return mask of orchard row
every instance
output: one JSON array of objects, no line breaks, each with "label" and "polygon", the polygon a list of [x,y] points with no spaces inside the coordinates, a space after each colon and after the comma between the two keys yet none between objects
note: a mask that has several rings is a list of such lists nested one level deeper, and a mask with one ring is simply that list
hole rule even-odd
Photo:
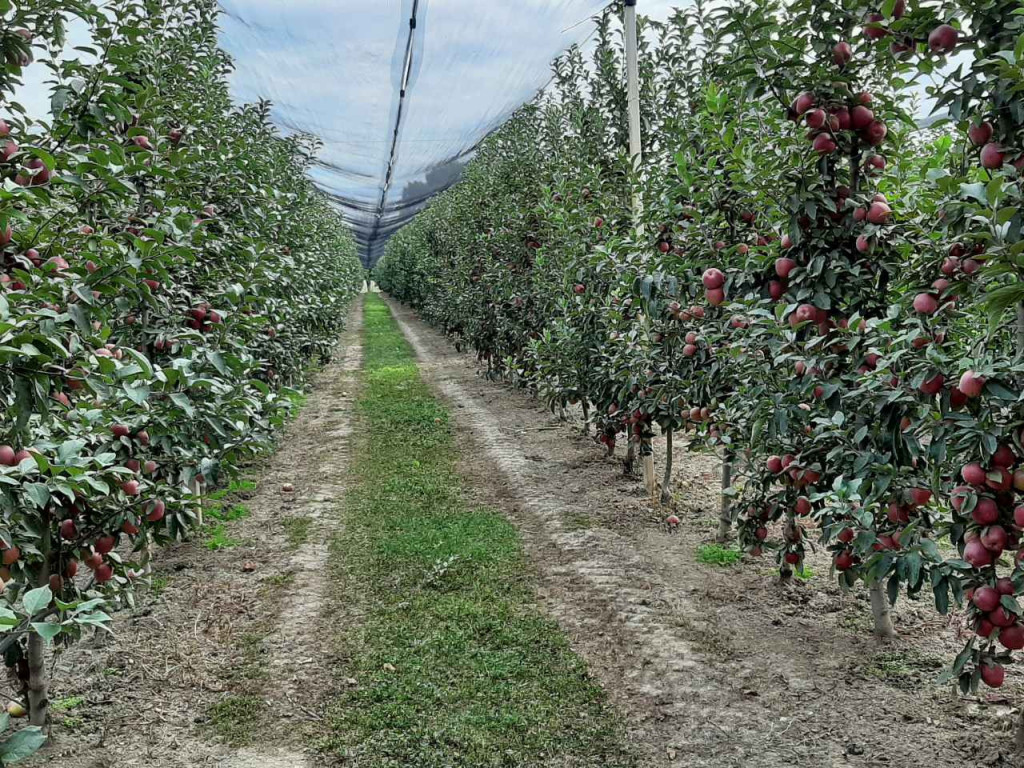
[{"label": "orchard row", "polygon": [[[1024,170],[1023,17],[1010,0],[987,3],[732,0],[709,11],[677,11],[666,24],[646,23],[641,38],[643,162],[632,164],[626,150],[625,87],[614,21],[603,18],[592,63],[575,50],[557,63],[555,86],[486,142],[458,185],[395,237],[376,273],[381,286],[479,354],[493,372],[543,393],[553,407],[579,404],[610,453],[625,435],[630,456],[650,454],[653,434],[688,431],[690,446],[718,450],[728,470],[721,529],[755,554],[773,553],[787,577],[812,546],[829,550],[840,582],[869,588],[877,634],[893,635],[889,608],[901,594],[924,595],[942,612],[961,601],[972,637],[949,671],[963,689],[1002,685],[1005,666],[1024,645],[1024,569],[1019,567],[1024,516],[1023,367],[1021,174]],[[918,122],[929,111],[942,118],[925,129]]]},{"label": "orchard row", "polygon": [[[145,577],[150,545],[183,536],[195,525],[202,491],[270,445],[310,367],[328,360],[362,275],[353,240],[338,216],[304,176],[317,147],[311,139],[280,137],[269,124],[267,104],[232,107],[226,81],[231,62],[216,46],[216,4],[210,0],[115,0],[60,3],[38,1],[3,5],[0,143],[0,406],[4,414],[0,439],[1,652],[35,725],[47,717],[46,643],[65,648],[88,628],[107,624],[111,608],[131,602],[134,585]],[[39,121],[13,100],[21,77],[29,67],[42,68],[53,85],[52,119]],[[64,38],[68,25],[89,30],[89,45],[71,50]]]}]

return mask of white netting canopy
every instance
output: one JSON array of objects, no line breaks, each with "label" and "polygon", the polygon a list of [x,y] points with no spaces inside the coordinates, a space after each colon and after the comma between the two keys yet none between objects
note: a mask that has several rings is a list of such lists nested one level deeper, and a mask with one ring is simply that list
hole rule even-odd
[{"label": "white netting canopy", "polygon": [[232,84],[237,100],[269,99],[273,104],[272,120],[286,132],[308,132],[325,142],[313,180],[336,200],[355,231],[367,266],[375,263],[388,237],[424,206],[430,197],[454,183],[476,144],[549,81],[551,60],[593,30],[588,22],[609,0],[290,0],[222,0],[222,43],[237,62]]}]

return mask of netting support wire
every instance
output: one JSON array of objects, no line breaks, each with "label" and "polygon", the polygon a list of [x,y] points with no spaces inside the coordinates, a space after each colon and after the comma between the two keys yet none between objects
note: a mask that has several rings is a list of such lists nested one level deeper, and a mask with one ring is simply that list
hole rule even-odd
[{"label": "netting support wire", "polygon": [[377,238],[381,220],[383,216],[387,197],[393,178],[406,96],[413,65],[414,46],[419,4],[419,0],[413,0],[413,5],[409,22],[409,29],[404,58],[402,77],[388,163],[376,213],[374,228],[368,240],[367,252],[370,253]]}]

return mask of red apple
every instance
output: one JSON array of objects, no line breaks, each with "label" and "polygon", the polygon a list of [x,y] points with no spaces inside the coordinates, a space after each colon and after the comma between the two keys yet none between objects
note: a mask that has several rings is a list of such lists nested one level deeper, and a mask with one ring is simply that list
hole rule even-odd
[{"label": "red apple", "polygon": [[152,501],[147,509],[147,514],[146,519],[151,522],[156,522],[162,519],[165,513],[165,506],[164,502],[160,500]]},{"label": "red apple", "polygon": [[968,136],[971,142],[977,146],[983,146],[989,142],[993,134],[993,127],[991,123],[984,121],[980,123],[975,123],[970,126],[968,130]]},{"label": "red apple", "polygon": [[975,486],[983,486],[986,481],[986,472],[978,462],[972,462],[962,466],[961,475],[964,481],[970,485]]},{"label": "red apple", "polygon": [[815,102],[815,98],[814,95],[808,92],[804,92],[797,97],[793,103],[792,108],[797,115],[802,115],[814,106]]},{"label": "red apple", "polygon": [[978,375],[972,370],[967,370],[962,374],[957,388],[968,398],[975,398],[981,395],[986,383],[986,379]]},{"label": "red apple", "polygon": [[872,224],[879,225],[885,224],[889,219],[891,215],[891,210],[889,206],[886,202],[875,201],[871,204],[866,217],[868,222]]},{"label": "red apple", "polygon": [[797,265],[794,260],[786,257],[783,257],[776,260],[775,265],[776,274],[783,279],[787,278]]},{"label": "red apple", "polygon": [[850,111],[850,127],[854,130],[862,130],[868,127],[874,119],[874,115],[872,111],[863,105],[856,105]]},{"label": "red apple", "polygon": [[725,276],[718,268],[709,268],[702,274],[702,281],[705,288],[710,289],[716,289],[721,287],[725,281]]},{"label": "red apple", "polygon": [[867,24],[864,31],[865,36],[872,40],[877,40],[883,38],[889,34],[889,30],[879,25],[879,22],[883,21],[884,17],[878,13],[872,13],[867,16]]},{"label": "red apple", "polygon": [[1017,458],[1011,446],[1005,443],[1003,443],[998,446],[991,459],[992,464],[997,467],[1008,469],[1014,466],[1017,462]]},{"label": "red apple", "polygon": [[993,561],[992,552],[985,548],[979,540],[975,539],[968,542],[965,547],[964,554],[964,559],[975,568],[980,568],[990,565]]},{"label": "red apple", "polygon": [[999,144],[990,142],[983,147],[980,156],[981,164],[985,169],[994,170],[1001,168],[1005,161],[1005,153]]},{"label": "red apple", "polygon": [[943,388],[945,381],[943,374],[936,374],[936,375],[922,382],[920,386],[920,391],[924,394],[931,396],[939,393]]},{"label": "red apple", "polygon": [[980,497],[971,514],[974,521],[980,525],[985,526],[991,525],[997,522],[999,518],[999,511],[995,500],[990,497]]},{"label": "red apple", "polygon": [[112,551],[116,545],[116,541],[115,537],[107,535],[108,536],[103,536],[97,539],[94,546],[96,551],[101,554],[106,554]]},{"label": "red apple", "polygon": [[1001,630],[998,639],[999,643],[1005,648],[1009,650],[1019,650],[1024,649],[1024,626],[1019,624],[1015,624]]},{"label": "red apple", "polygon": [[933,295],[926,293],[919,293],[915,298],[912,305],[917,313],[929,315],[934,314],[938,309],[938,303]]},{"label": "red apple", "polygon": [[909,494],[911,503],[918,507],[927,505],[930,501],[933,495],[931,489],[915,487],[910,489]]},{"label": "red apple", "polygon": [[848,42],[842,41],[833,46],[833,59],[836,65],[840,67],[845,67],[852,57],[852,47]]},{"label": "red apple", "polygon": [[935,28],[929,35],[928,40],[928,44],[931,51],[940,54],[945,54],[951,52],[956,46],[958,39],[958,33],[955,28],[947,24],[943,24]]},{"label": "red apple", "polygon": [[805,119],[808,127],[813,130],[819,130],[823,128],[827,120],[827,116],[824,110],[820,109],[813,109],[806,113]]},{"label": "red apple", "polygon": [[823,133],[816,136],[812,144],[812,149],[821,154],[831,154],[837,149],[837,145],[828,134]]},{"label": "red apple", "polygon": [[988,614],[1000,605],[1000,594],[996,589],[990,586],[982,586],[975,590],[971,600],[976,607],[981,611]]},{"label": "red apple", "polygon": [[1005,677],[1005,669],[1000,665],[993,662],[983,662],[980,666],[980,673],[982,681],[988,686],[992,688],[999,688],[1003,684]]},{"label": "red apple", "polygon": [[864,140],[872,146],[878,146],[883,142],[887,135],[887,127],[884,122],[877,120],[873,120],[863,131],[861,135]]},{"label": "red apple", "polygon": [[1008,539],[1007,533],[1003,527],[998,525],[993,525],[984,529],[981,535],[980,539],[985,548],[993,552],[996,557],[1006,548]]}]

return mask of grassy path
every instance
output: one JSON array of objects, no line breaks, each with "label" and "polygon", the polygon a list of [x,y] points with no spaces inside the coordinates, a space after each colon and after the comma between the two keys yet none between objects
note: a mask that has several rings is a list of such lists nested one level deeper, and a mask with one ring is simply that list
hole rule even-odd
[{"label": "grassy path", "polygon": [[457,450],[446,412],[421,379],[412,353],[386,306],[375,294],[365,302],[365,361],[343,535],[336,536],[330,548],[334,590],[329,608],[337,618],[335,648],[343,662],[335,668],[337,695],[329,702],[321,749],[356,766],[423,768],[458,766],[557,766],[626,768],[636,763],[622,748],[621,730],[597,686],[556,625],[535,607],[532,578],[515,529],[495,511],[467,506],[456,470]]}]

